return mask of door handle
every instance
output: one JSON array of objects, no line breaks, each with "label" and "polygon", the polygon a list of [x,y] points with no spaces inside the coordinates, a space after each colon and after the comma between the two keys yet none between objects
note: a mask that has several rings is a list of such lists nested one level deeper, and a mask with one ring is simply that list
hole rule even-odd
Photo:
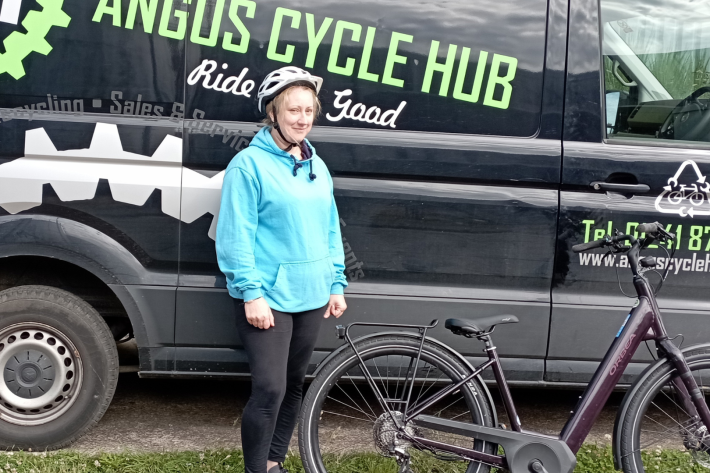
[{"label": "door handle", "polygon": [[590,184],[595,190],[612,191],[626,193],[646,193],[650,191],[650,187],[645,184],[631,184],[613,183],[609,183],[601,181],[595,181]]}]

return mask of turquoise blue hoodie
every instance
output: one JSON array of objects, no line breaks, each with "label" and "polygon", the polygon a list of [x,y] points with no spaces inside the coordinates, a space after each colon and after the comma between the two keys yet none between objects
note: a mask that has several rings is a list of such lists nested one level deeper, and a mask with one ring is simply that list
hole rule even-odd
[{"label": "turquoise blue hoodie", "polygon": [[337,209],[333,195],[333,182],[325,164],[308,141],[313,157],[299,161],[286,152],[277,147],[270,133],[270,127],[263,127],[248,146],[234,157],[225,172],[216,236],[216,247],[219,266],[226,277],[229,294],[233,297],[247,301],[263,296],[271,308],[285,312],[297,312],[319,308],[328,303],[330,294],[342,294],[347,282],[344,273],[344,255]]}]

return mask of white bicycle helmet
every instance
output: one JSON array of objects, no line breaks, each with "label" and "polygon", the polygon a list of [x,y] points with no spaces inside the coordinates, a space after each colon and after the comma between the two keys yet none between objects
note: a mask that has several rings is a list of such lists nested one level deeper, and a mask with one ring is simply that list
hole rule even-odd
[{"label": "white bicycle helmet", "polygon": [[257,93],[258,103],[258,109],[261,113],[265,113],[266,105],[284,89],[294,84],[307,86],[315,90],[316,94],[320,91],[323,80],[321,77],[314,76],[302,69],[292,66],[287,66],[276,70],[268,74],[260,86]]}]

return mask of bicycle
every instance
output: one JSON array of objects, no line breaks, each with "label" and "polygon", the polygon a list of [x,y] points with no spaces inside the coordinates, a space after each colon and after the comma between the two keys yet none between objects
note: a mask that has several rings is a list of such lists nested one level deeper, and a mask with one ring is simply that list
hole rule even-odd
[{"label": "bicycle", "polygon": [[[655,241],[668,243],[676,238],[659,223],[638,225],[642,238],[617,232],[612,236],[572,247],[575,253],[605,247],[612,253],[626,253],[638,298],[562,431],[557,437],[523,430],[491,336],[497,325],[519,322],[515,316],[507,315],[479,318],[446,320],[445,327],[458,335],[483,341],[488,360],[475,368],[459,353],[426,334],[438,324],[421,325],[374,323],[354,323],[336,328],[338,337],[347,341],[319,365],[300,411],[298,435],[301,456],[306,473],[325,473],[323,457],[328,451],[347,452],[349,443],[341,440],[338,418],[355,426],[356,435],[370,435],[379,453],[393,459],[392,468],[402,473],[427,470],[426,459],[432,455],[438,459],[467,462],[466,473],[487,473],[493,468],[506,469],[514,473],[571,473],[576,465],[576,455],[633,355],[642,342],[654,341],[658,358],[636,380],[626,394],[616,417],[612,447],[615,467],[629,473],[675,471],[710,468],[710,411],[704,397],[708,390],[702,379],[710,379],[710,343],[679,350],[665,330],[655,296],[669,272],[658,273],[654,256],[641,257],[640,251]],[[491,397],[479,374],[488,367],[492,369],[511,427],[499,425]],[[653,452],[659,446],[673,448],[684,447],[690,453],[687,464],[664,465],[662,455]],[[350,330],[355,326],[378,326],[405,330],[382,332],[351,339]],[[645,273],[655,270],[662,278],[655,291]],[[413,469],[415,458],[422,462],[422,470]]]},{"label": "bicycle", "polygon": [[670,192],[667,198],[668,202],[673,205],[677,205],[686,200],[687,200],[694,206],[702,205],[705,201],[706,195],[702,190],[698,190],[697,184],[692,184],[692,188],[682,184],[680,186],[680,190]]}]

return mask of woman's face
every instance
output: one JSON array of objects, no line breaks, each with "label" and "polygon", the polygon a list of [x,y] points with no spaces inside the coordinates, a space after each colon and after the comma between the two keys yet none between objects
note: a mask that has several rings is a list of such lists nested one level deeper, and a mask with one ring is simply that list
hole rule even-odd
[{"label": "woman's face", "polygon": [[276,118],[283,134],[297,142],[301,142],[311,130],[314,117],[314,105],[313,94],[309,89],[302,87],[294,87],[288,92]]}]

